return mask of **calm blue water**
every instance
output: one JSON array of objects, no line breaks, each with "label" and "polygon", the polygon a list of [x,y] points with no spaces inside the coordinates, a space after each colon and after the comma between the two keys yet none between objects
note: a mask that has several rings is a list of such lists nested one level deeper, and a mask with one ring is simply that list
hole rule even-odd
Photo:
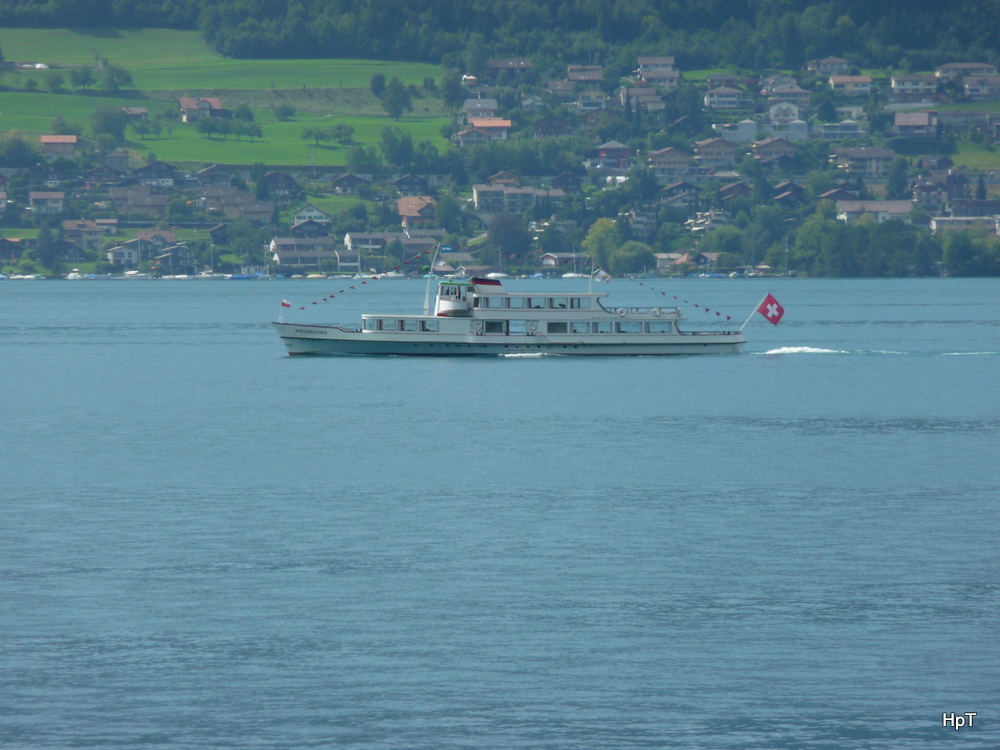
[{"label": "calm blue water", "polygon": [[[743,320],[769,288],[788,311],[776,329],[755,315],[743,356],[672,358],[289,358],[269,325],[286,297],[297,305],[284,319],[354,324],[361,310],[415,312],[423,305],[423,284],[387,280],[311,305],[344,285],[331,282],[0,282],[0,746],[6,748],[153,747],[176,748],[995,748],[1000,746],[1000,281],[682,280],[652,286]],[[619,304],[658,304],[661,294],[617,279],[607,289]],[[943,729],[941,713],[978,712],[973,728]],[[716,317],[690,307],[693,322]]]}]

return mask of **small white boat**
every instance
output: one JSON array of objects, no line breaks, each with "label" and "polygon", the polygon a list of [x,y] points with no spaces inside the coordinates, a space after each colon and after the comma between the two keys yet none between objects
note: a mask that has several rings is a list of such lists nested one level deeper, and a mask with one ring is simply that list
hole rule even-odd
[{"label": "small white boat", "polygon": [[138,270],[128,270],[123,273],[122,278],[127,279],[151,279],[152,277],[150,274],[141,272]]},{"label": "small white boat", "polygon": [[468,281],[440,280],[433,312],[429,310],[429,290],[422,315],[363,314],[360,329],[324,325],[277,322],[273,323],[289,354],[358,354],[447,356],[491,356],[525,353],[576,355],[639,355],[741,353],[746,342],[741,330],[681,331],[682,311],[676,307],[627,307],[605,306],[606,293],[577,293],[553,292],[507,293],[498,279],[474,278]]},{"label": "small white boat", "polygon": [[75,268],[69,273],[64,277],[68,280],[79,280],[83,279],[83,276],[77,268]]}]

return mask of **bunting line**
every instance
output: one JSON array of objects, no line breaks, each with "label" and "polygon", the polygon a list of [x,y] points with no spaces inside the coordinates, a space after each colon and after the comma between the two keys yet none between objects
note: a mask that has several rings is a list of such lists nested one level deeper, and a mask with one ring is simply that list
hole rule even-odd
[{"label": "bunting line", "polygon": [[[707,313],[715,313],[717,317],[725,316],[726,321],[730,321],[732,317],[731,315],[725,314],[701,305],[695,302],[690,302],[687,299],[679,298],[675,295],[670,295],[673,300],[682,302],[699,309],[703,309]],[[667,296],[667,293],[656,288],[651,285],[638,281],[639,285],[647,287],[651,290],[659,293],[663,296]]]}]

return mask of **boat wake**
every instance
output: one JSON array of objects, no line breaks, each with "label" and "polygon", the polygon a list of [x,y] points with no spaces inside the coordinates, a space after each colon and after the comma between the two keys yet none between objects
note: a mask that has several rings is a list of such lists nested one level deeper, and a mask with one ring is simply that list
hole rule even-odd
[{"label": "boat wake", "polygon": [[501,353],[497,356],[504,358],[544,358],[558,356],[564,356],[559,354],[543,352],[511,352],[509,353]]},{"label": "boat wake", "polygon": [[850,354],[851,352],[844,350],[839,350],[810,347],[782,347],[764,352],[764,355],[799,354]]}]

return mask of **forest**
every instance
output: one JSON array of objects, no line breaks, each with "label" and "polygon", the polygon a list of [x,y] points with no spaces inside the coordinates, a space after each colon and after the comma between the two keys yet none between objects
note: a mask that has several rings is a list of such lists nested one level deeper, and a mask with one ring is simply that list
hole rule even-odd
[{"label": "forest", "polygon": [[601,64],[614,76],[630,73],[637,55],[674,55],[681,70],[728,66],[755,68],[800,68],[807,60],[830,55],[846,56],[862,68],[890,66],[903,71],[926,70],[947,61],[976,60],[1000,63],[1000,0],[980,0],[941,4],[913,3],[908,0],[832,0],[818,3],[805,0],[458,0],[6,0],[0,6],[0,25],[11,27],[164,27],[197,29],[220,54],[238,58],[365,58],[427,61],[469,71],[494,56],[530,56],[539,68],[573,62]]}]

